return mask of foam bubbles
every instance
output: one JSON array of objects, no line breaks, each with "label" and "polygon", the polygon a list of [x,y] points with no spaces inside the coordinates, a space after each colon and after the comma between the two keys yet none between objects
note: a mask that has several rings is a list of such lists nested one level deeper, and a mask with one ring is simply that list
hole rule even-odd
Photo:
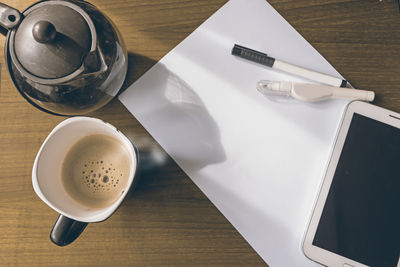
[{"label": "foam bubbles", "polygon": [[103,160],[99,160],[95,160],[89,161],[83,164],[81,174],[82,172],[82,182],[87,185],[87,187],[93,192],[91,193],[107,192],[111,190],[115,190],[115,189],[119,183],[119,178],[123,176],[123,173],[122,173],[112,166],[112,162],[106,162]]}]

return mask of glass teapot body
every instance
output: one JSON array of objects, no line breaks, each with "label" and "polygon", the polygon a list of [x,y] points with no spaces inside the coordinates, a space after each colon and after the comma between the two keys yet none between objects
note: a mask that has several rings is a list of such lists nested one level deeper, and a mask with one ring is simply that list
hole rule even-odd
[{"label": "glass teapot body", "polygon": [[[88,51],[82,50],[79,55],[69,54],[79,50],[81,46],[64,34],[58,33],[53,42],[38,44],[32,39],[31,44],[39,46],[41,50],[34,50],[34,52],[46,53],[51,62],[43,61],[42,56],[38,63],[34,62],[35,58],[31,59],[24,55],[25,49],[29,49],[30,45],[18,44],[18,31],[23,31],[19,28],[31,26],[14,27],[8,30],[5,51],[5,56],[9,73],[15,86],[23,97],[30,103],[41,110],[55,115],[81,115],[97,110],[113,99],[121,88],[126,76],[128,60],[127,53],[122,37],[110,19],[92,5],[84,1],[74,0],[50,0],[37,3],[25,10],[21,15],[22,22],[39,9],[51,5],[63,5],[77,9],[85,18],[82,23],[88,22],[90,29]],[[68,71],[57,77],[55,73],[53,78],[50,70],[58,68],[62,71],[68,69]],[[69,59],[79,61],[76,63],[67,62],[68,67],[72,64],[72,69],[62,67],[62,61],[69,61]],[[74,28],[68,30],[74,35]],[[42,77],[47,75],[46,68],[49,72],[49,77]],[[27,31],[29,37],[31,29],[29,27]],[[31,62],[32,68],[39,67],[30,71]],[[32,25],[32,30],[38,25]],[[39,22],[43,24],[40,17]],[[56,60],[59,55],[60,60]],[[56,53],[60,51],[65,53]]]}]

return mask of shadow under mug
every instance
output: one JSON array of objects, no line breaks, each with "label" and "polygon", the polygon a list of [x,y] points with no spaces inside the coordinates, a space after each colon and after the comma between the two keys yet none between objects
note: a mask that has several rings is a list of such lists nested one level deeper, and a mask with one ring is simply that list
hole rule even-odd
[{"label": "shadow under mug", "polygon": [[[32,176],[32,182],[34,190],[41,200],[60,214],[51,232],[50,237],[51,241],[59,246],[64,246],[73,242],[84,230],[88,223],[104,221],[113,214],[123,201],[134,182],[138,163],[138,155],[136,147],[126,136],[110,124],[99,119],[87,117],[73,117],[63,121],[55,127],[47,137],[39,150],[33,165]],[[73,199],[65,190],[62,184],[61,170],[63,161],[67,153],[73,144],[82,138],[93,134],[101,134],[106,135],[118,140],[127,149],[130,159],[130,167],[129,176],[125,188],[117,200],[108,206],[104,208],[93,209],[83,205]]]}]

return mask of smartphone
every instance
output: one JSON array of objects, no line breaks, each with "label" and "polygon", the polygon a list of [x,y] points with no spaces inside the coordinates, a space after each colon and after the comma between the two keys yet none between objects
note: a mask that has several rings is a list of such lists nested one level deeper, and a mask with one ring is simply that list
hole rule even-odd
[{"label": "smartphone", "polygon": [[354,101],[348,105],[343,118],[325,175],[303,243],[303,251],[308,258],[324,265],[346,267],[357,266],[400,267],[400,118],[400,114],[364,102]]}]

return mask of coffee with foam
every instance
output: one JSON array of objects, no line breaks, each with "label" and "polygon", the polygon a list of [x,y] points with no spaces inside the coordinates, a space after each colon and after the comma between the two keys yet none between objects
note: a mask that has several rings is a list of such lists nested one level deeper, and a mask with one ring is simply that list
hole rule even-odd
[{"label": "coffee with foam", "polygon": [[71,146],[64,159],[61,170],[62,184],[67,193],[77,202],[87,207],[96,209],[108,207],[117,200],[124,191],[128,182],[130,171],[130,163],[131,165],[130,155],[122,143],[118,140],[112,137],[102,134],[96,134],[84,137]]}]

